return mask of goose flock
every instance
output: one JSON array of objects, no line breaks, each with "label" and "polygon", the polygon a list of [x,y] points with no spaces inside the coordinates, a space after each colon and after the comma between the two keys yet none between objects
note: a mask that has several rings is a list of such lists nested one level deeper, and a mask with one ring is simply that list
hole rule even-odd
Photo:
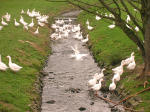
[{"label": "goose flock", "polygon": [[[51,25],[51,28],[54,29],[55,32],[50,35],[50,38],[54,40],[63,39],[63,38],[67,39],[68,38],[73,38],[79,40],[82,44],[83,42],[83,44],[88,42],[89,39],[89,35],[87,33],[86,37],[83,37],[81,30],[80,24],[75,25],[71,23],[73,22],[72,21],[71,18],[68,18],[67,23],[65,20],[61,19],[59,19],[55,20],[55,23]],[[84,60],[82,59],[88,55],[89,54],[84,54],[80,53],[80,52],[77,45],[73,45],[75,46],[70,46],[71,50],[72,48],[73,54],[70,54],[70,58],[74,58],[76,60]],[[70,36],[71,35],[73,36]]]},{"label": "goose flock", "polygon": [[[71,23],[72,21],[69,17],[68,21],[70,22],[67,24],[64,23],[66,22],[62,19],[55,20],[55,24],[51,24],[53,25],[51,26],[55,31],[54,33],[50,35],[51,39],[57,40],[60,39],[65,38],[70,38],[71,36],[69,37],[69,34],[73,34],[73,36],[72,37],[84,43],[88,42],[89,39],[87,34],[86,38],[83,38],[83,37],[80,26],[80,24],[76,25],[72,25]],[[120,77],[123,73],[123,67],[126,66],[127,66],[127,69],[132,70],[134,70],[136,66],[136,64],[134,58],[134,52],[132,52],[130,57],[126,59],[121,61],[121,65],[117,67],[112,69],[114,75],[112,79],[112,83],[109,85],[109,89],[110,91],[114,91],[116,88],[116,84],[119,80],[120,82]],[[103,80],[105,68],[103,68],[100,73],[95,73],[93,77],[88,81],[88,85],[92,90],[96,91],[96,94],[101,88],[102,84],[101,84]],[[71,58],[75,58],[77,60],[81,60],[89,54],[81,54],[79,50],[78,49],[77,45],[73,46],[75,47],[71,46],[71,48],[74,52],[75,53],[70,55]],[[93,30],[95,28],[91,26],[89,20],[87,19],[86,23],[88,31],[89,30]],[[112,14],[108,14],[106,13],[104,14],[106,17],[110,17],[114,18],[116,17]],[[115,28],[115,23],[113,20],[113,24],[108,26],[111,29]],[[127,15],[126,23],[127,22],[128,24],[131,20],[129,15]],[[101,20],[101,16],[100,18],[97,14],[96,17],[94,18],[98,21]],[[139,29],[136,25],[135,30],[135,31],[139,32]],[[127,27],[131,29],[131,28],[127,23],[126,25]],[[98,12],[96,12],[97,13],[98,15]]]},{"label": "goose flock", "polygon": [[127,69],[130,70],[134,70],[136,66],[135,60],[134,57],[135,59],[134,52],[132,52],[130,57],[126,59],[121,61],[121,65],[117,67],[112,69],[112,70],[114,74],[113,79],[112,77],[112,82],[109,87],[109,90],[112,91],[116,89],[116,82],[120,81],[120,77],[123,73],[123,67],[126,66],[127,66]]},{"label": "goose flock", "polygon": [[[51,25],[51,28],[54,29],[55,32],[50,35],[50,38],[54,40],[62,39],[65,38],[65,39],[69,38],[73,38],[78,40],[82,42],[80,43],[87,43],[89,40],[89,35],[87,34],[85,38],[82,34],[81,27],[80,23],[76,25],[72,24],[72,20],[73,21],[70,17],[67,21],[60,19],[55,20],[55,23]],[[35,9],[34,9],[30,12],[29,8],[26,12],[22,9],[21,12],[21,14],[19,22],[14,18],[14,25],[17,27],[21,25],[19,24],[22,24],[24,29],[28,30],[30,28],[34,27],[35,23],[33,18],[35,17],[37,21],[38,26],[35,32],[34,33],[35,35],[39,34],[39,27],[42,27],[49,22],[46,20],[50,17],[46,15],[41,15],[39,11],[35,11]],[[114,75],[112,79],[112,83],[110,84],[109,89],[110,91],[114,91],[116,88],[116,82],[120,81],[120,77],[123,73],[123,67],[127,65],[127,69],[132,70],[136,67],[136,64],[134,58],[134,52],[132,52],[130,57],[126,59],[121,61],[121,65],[117,67],[112,69]],[[89,87],[97,93],[101,88],[104,75],[105,68],[103,68],[100,73],[95,73],[92,79],[91,78],[88,82]],[[17,72],[18,72],[22,67],[14,63],[13,64],[10,56],[7,56],[8,60],[9,59],[8,67],[5,63],[3,63],[1,59],[1,54],[0,56],[0,70],[2,71],[6,71],[9,67],[12,71]],[[70,50],[71,48],[73,52],[73,54],[70,54],[70,58],[74,58],[75,60],[79,61],[83,60],[84,57],[88,56],[88,54],[84,54],[80,53],[80,52],[77,45],[73,45],[75,46],[70,46]],[[7,15],[2,16],[2,22],[1,20],[0,30],[1,30],[6,26],[7,26],[11,18],[11,15],[8,13],[5,14]],[[32,18],[31,21],[31,23],[28,23],[24,20],[23,15],[25,14]],[[86,21],[87,28],[88,30],[92,30],[95,28],[91,26],[89,20]],[[115,22],[112,23],[114,24],[107,26],[111,29],[113,29],[115,26]],[[105,13],[105,16],[113,17],[114,19],[114,15]],[[100,18],[97,14],[95,18],[97,21],[101,20],[101,16]],[[131,20],[129,15],[127,15],[127,20],[126,18],[127,23]],[[140,30],[139,29],[136,25],[136,31]],[[74,36],[69,36],[72,35]]]},{"label": "goose flock", "polygon": [[[114,75],[112,79],[112,83],[109,85],[109,89],[110,91],[114,91],[116,88],[116,84],[119,80],[120,82],[120,77],[123,73],[124,72],[123,67],[126,66],[128,67],[125,67],[129,70],[134,70],[136,66],[135,59],[134,52],[132,52],[130,57],[126,59],[121,61],[121,65],[117,67],[112,69],[112,70],[114,74]],[[101,89],[101,82],[105,80],[103,80],[104,74],[105,73],[103,73],[105,69],[106,68],[103,68],[100,73],[95,73],[92,79],[91,78],[88,82],[89,87],[97,93],[97,91]]]},{"label": "goose flock", "polygon": [[[39,35],[39,26],[41,27],[46,26],[44,25],[48,23],[48,18],[50,17],[46,15],[42,15],[39,11],[35,11],[35,10],[34,8],[31,12],[28,8],[26,12],[22,9],[21,12],[20,18],[18,23],[15,17],[14,19],[14,23],[15,27],[19,27],[22,23],[24,29],[26,30],[30,30],[28,29],[31,28],[35,26],[34,20],[38,21],[37,22],[37,24],[38,26],[33,34],[37,35],[38,33]],[[1,30],[6,26],[8,26],[11,19],[11,13],[10,15],[7,11],[6,15],[3,15],[1,19],[2,19],[0,27],[0,31]],[[27,16],[31,17],[31,23],[27,23],[24,19],[23,15],[27,15]]]},{"label": "goose flock", "polygon": [[[104,73],[103,73],[105,69],[106,68],[103,68],[100,73],[95,73],[92,79],[91,78],[88,82],[89,88],[90,86],[92,90],[96,91],[96,94],[101,88],[101,82],[103,81]],[[98,83],[97,84],[97,82],[98,82]]]},{"label": "goose flock", "polygon": [[[112,70],[114,74],[113,79],[112,77],[112,82],[109,86],[109,90],[112,91],[114,91],[116,88],[116,84],[119,80],[120,82],[120,77],[123,73],[123,67],[126,66],[127,66],[127,69],[130,70],[134,70],[136,66],[136,64],[134,59],[135,55],[134,57],[134,52],[132,52],[130,57],[126,59],[121,61],[121,65],[117,67],[112,69]],[[104,72],[105,68],[103,68],[100,73],[98,73],[94,74],[93,78],[88,81],[88,84],[91,89],[97,92],[97,91],[101,89],[101,82],[105,80],[103,80],[104,75],[103,70]],[[88,19],[87,19],[86,23],[88,31],[89,30],[93,30],[95,28],[91,26],[90,27],[90,23]],[[116,17],[112,14],[103,13],[105,14],[102,14],[106,17],[110,17],[114,18]],[[108,28],[112,29],[116,27],[114,26],[116,26],[114,21],[113,20],[113,24],[109,25]],[[128,14],[127,16],[126,21],[128,24],[131,20],[130,16]],[[97,15],[96,15],[95,19],[98,21],[102,19],[102,18]],[[139,29],[136,25],[135,30],[137,33],[139,30]],[[132,29],[127,23],[126,26],[130,29]],[[96,13],[98,14],[98,10]]]},{"label": "goose flock", "polygon": [[[132,29],[128,24],[130,23],[131,19],[129,15],[127,15],[126,20],[127,24],[126,25],[127,28]],[[88,20],[86,21],[87,27],[88,30],[92,30],[95,28],[89,25],[90,23]],[[112,14],[111,14],[103,13],[105,14],[100,14],[106,17],[109,17],[114,18],[116,17]],[[113,29],[114,29],[116,25],[115,24],[114,20],[112,24],[108,26],[108,28]],[[95,19],[98,21],[102,19],[100,16],[96,15]],[[136,25],[135,28],[132,30],[135,30],[137,33],[139,30],[139,29]],[[135,12],[138,10],[134,9]],[[96,12],[98,14],[99,14],[97,10]]]},{"label": "goose flock", "polygon": [[[14,26],[17,27],[21,26],[22,23],[24,29],[29,30],[29,28],[31,28],[35,26],[36,26],[36,23],[33,22],[35,22],[34,20],[38,21],[37,22],[37,25],[38,25],[35,31],[35,32],[32,33],[36,35],[39,34],[39,27],[41,27],[46,26],[44,25],[48,23],[48,18],[50,17],[46,15],[42,15],[39,11],[35,11],[35,10],[34,8],[31,12],[29,9],[25,12],[22,8],[20,18],[18,23],[15,17],[13,20],[14,20]],[[2,63],[1,56],[0,54],[0,71],[6,71],[9,67],[12,71],[16,72],[20,71],[23,67],[20,66],[14,63],[12,63],[12,61],[11,56],[7,56],[7,57],[9,60],[8,67],[3,61]],[[11,14],[10,14],[7,12],[6,14],[2,16],[1,21],[0,30],[1,30],[9,25],[9,23],[11,20]],[[26,15],[30,17],[31,17],[31,23],[27,23],[25,20],[23,16]]]}]

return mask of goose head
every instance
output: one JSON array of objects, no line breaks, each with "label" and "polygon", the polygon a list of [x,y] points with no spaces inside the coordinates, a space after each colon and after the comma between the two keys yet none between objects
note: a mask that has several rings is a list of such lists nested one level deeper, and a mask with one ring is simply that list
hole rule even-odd
[{"label": "goose head", "polygon": [[134,52],[132,52],[131,55],[132,57],[134,54]]},{"label": "goose head", "polygon": [[5,57],[10,58],[11,58],[9,55]]}]

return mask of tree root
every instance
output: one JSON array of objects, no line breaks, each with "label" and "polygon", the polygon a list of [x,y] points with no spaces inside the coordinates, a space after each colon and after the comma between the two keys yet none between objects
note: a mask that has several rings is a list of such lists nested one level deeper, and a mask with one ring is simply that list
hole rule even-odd
[{"label": "tree root", "polygon": [[139,94],[144,92],[150,90],[150,87],[147,88],[136,93],[125,98],[113,106],[114,107],[127,100],[130,98],[131,98],[138,95]]},{"label": "tree root", "polygon": [[[128,110],[132,112],[141,112],[141,110],[135,110],[127,107],[119,103],[115,102],[111,100],[98,95],[99,94],[95,94],[97,97],[108,102],[115,104],[115,106],[120,105],[126,110]],[[113,107],[114,107],[114,106],[113,105]]]},{"label": "tree root", "polygon": [[[126,110],[128,110],[132,112],[141,112],[141,110],[135,110],[127,107],[123,105],[118,103],[111,100],[98,95],[99,94],[95,94],[97,97],[108,102],[115,104],[115,106],[120,105]],[[114,107],[114,106],[113,105],[113,107]]]}]

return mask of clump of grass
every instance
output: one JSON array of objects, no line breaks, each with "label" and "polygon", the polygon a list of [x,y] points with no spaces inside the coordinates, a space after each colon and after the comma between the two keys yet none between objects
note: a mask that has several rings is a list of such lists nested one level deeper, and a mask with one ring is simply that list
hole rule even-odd
[{"label": "clump of grass", "polygon": [[117,53],[118,54],[114,54],[110,57],[109,61],[110,59],[110,63],[112,66],[119,65],[122,60],[122,59],[121,55]]}]

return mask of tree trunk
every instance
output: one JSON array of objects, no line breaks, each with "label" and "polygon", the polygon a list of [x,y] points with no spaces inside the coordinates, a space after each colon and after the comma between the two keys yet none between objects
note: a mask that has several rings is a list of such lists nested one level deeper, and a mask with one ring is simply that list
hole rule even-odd
[{"label": "tree trunk", "polygon": [[143,0],[143,4],[142,2],[143,7],[145,7],[143,10],[142,14],[143,13],[142,17],[143,15],[142,21],[143,19],[143,25],[144,29],[145,33],[144,31],[145,35],[144,33],[144,40],[145,38],[144,43],[145,55],[144,60],[145,66],[143,72],[144,76],[146,77],[150,77],[150,11],[149,13],[150,5],[150,1],[149,0],[145,1],[147,0]]},{"label": "tree trunk", "polygon": [[143,71],[145,75],[146,76],[150,77],[150,15],[148,15],[147,19],[147,23],[145,25],[145,39],[144,43],[145,53],[145,60],[144,58],[145,66],[144,71]]}]

